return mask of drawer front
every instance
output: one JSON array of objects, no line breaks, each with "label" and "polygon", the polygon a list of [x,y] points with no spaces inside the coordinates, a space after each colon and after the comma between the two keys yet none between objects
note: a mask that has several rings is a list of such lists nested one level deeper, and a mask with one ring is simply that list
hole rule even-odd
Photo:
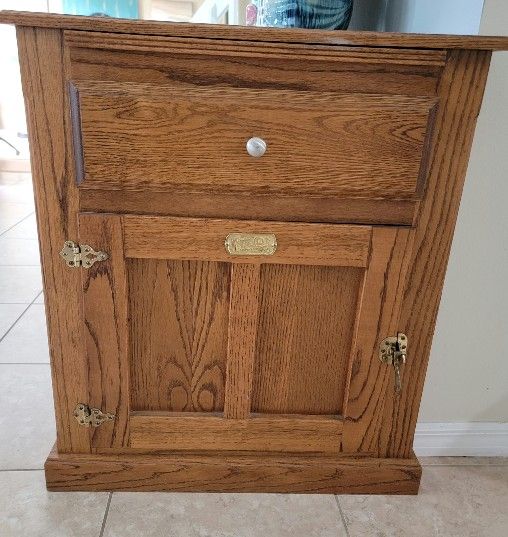
[{"label": "drawer front", "polygon": [[[187,40],[66,32],[65,38],[73,117],[73,135],[83,209],[146,212],[148,199],[155,213],[181,216],[278,219],[332,222],[411,224],[425,183],[439,78],[445,60],[443,51],[368,49],[348,47],[259,44],[224,41]],[[250,155],[245,144],[252,138],[262,138],[267,150],[260,157]],[[122,191],[121,201],[113,192]]]},{"label": "drawer front", "polygon": [[[272,90],[218,89],[181,90],[139,85],[92,84],[78,85],[85,188],[197,192],[220,191],[226,193],[339,196],[353,198],[417,199],[425,168],[424,150],[430,114],[435,102],[427,97],[412,97],[375,94],[339,94]],[[266,152],[260,157],[250,156],[246,143],[255,136],[266,143]]]}]

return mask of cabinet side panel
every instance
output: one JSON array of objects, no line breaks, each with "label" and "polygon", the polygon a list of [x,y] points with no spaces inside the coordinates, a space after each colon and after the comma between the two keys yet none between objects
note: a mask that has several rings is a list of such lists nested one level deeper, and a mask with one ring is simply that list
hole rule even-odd
[{"label": "cabinet side panel", "polygon": [[131,402],[133,410],[188,412],[218,412],[223,410],[224,402],[230,275],[230,266],[225,263],[202,261],[145,259],[128,259],[131,351],[130,355],[131,387]]},{"label": "cabinet side panel", "polygon": [[89,430],[78,426],[72,415],[75,404],[88,401],[87,363],[82,347],[82,328],[80,271],[68,267],[58,254],[65,240],[76,240],[78,199],[70,138],[69,104],[65,86],[65,62],[61,31],[49,29],[18,28],[17,32],[23,89],[25,100],[30,141],[31,159],[45,296],[57,430],[57,447],[59,452],[90,452]]},{"label": "cabinet side panel", "polygon": [[412,257],[409,266],[401,315],[400,329],[408,335],[409,346],[408,359],[403,372],[403,391],[398,398],[387,399],[380,437],[380,451],[387,457],[403,457],[411,455],[413,439],[437,314],[456,220],[477,118],[479,113],[488,72],[491,52],[465,51],[451,51],[440,85],[439,92],[441,99],[436,126],[435,142],[425,198],[420,208]]}]

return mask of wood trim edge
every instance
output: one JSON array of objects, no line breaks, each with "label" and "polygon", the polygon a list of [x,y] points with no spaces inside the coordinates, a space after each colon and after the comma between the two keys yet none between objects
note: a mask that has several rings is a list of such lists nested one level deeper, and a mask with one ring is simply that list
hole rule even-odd
[{"label": "wood trim edge", "polygon": [[79,185],[85,180],[85,166],[83,145],[81,127],[81,118],[79,96],[79,89],[74,83],[70,82],[68,84],[69,91],[70,113],[71,117],[72,141],[75,164],[76,184]]},{"label": "wood trim edge", "polygon": [[421,466],[414,455],[407,459],[388,459],[289,455],[223,454],[218,455],[205,454],[139,455],[88,455],[62,454],[52,451],[45,464],[46,487],[51,491],[168,491],[304,493],[363,494],[417,494],[421,477]]},{"label": "wood trim edge", "polygon": [[25,26],[105,32],[113,32],[169,36],[200,37],[216,39],[228,38],[241,40],[322,44],[405,48],[412,47],[426,49],[459,49],[508,50],[508,36],[466,36],[427,34],[405,34],[389,32],[347,31],[334,31],[300,29],[249,27],[185,23],[175,23],[141,20],[119,19],[109,19],[98,17],[77,16],[2,10],[0,14],[0,23]]}]

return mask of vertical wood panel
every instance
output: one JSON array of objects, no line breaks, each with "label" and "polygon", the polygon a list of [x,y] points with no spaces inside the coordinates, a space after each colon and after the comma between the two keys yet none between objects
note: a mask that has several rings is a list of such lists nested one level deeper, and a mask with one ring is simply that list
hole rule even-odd
[{"label": "vertical wood panel", "polygon": [[79,426],[71,415],[77,402],[86,402],[88,396],[87,363],[82,344],[81,287],[80,271],[69,268],[58,254],[65,240],[77,240],[77,224],[78,198],[72,154],[71,140],[70,112],[64,77],[65,63],[61,31],[48,29],[18,28],[17,33],[22,82],[27,114],[27,121],[30,138],[31,162],[43,275],[57,431],[57,447],[59,452],[85,453],[90,451],[89,430]]},{"label": "vertical wood panel", "polygon": [[388,228],[379,227],[373,230],[370,262],[365,274],[362,296],[359,306],[356,337],[351,358],[349,386],[346,393],[345,412],[345,423],[342,446],[343,451],[379,454],[379,436],[382,425],[385,400],[394,398],[394,374],[393,367],[382,363],[378,357],[378,348],[381,341],[389,336],[395,335],[400,328],[400,311],[403,300],[403,291],[408,260],[411,250],[413,232],[406,229]]},{"label": "vertical wood panel", "polygon": [[340,267],[265,265],[261,269],[260,309],[253,394],[253,412],[296,414],[341,414],[342,410],[347,367],[351,348],[359,288],[364,271],[358,268]]},{"label": "vertical wood panel", "polygon": [[83,286],[83,299],[86,349],[89,368],[89,405],[116,415],[115,421],[105,423],[99,427],[91,430],[93,447],[124,447],[128,442],[129,391],[128,334],[128,307],[127,282],[121,217],[116,215],[105,216],[82,214],[79,219],[80,243],[90,245],[94,250],[106,252],[109,257],[106,261],[96,262],[90,269],[80,269]]},{"label": "vertical wood panel", "polygon": [[131,402],[133,410],[188,412],[218,412],[223,410],[226,369],[227,335],[229,300],[229,264],[216,262],[143,259],[128,259],[131,345],[130,361],[131,375]]},{"label": "vertical wood panel", "polygon": [[260,275],[260,265],[238,264],[233,264],[231,268],[231,288],[228,339],[228,349],[225,405],[224,414],[226,418],[244,419],[248,417],[251,410],[251,398],[258,315]]},{"label": "vertical wood panel", "polygon": [[404,371],[403,389],[400,397],[390,399],[390,404],[386,406],[381,431],[381,451],[385,456],[396,457],[410,456],[435,324],[454,230],[474,132],[482,100],[490,62],[491,52],[471,51],[451,51],[442,77],[439,93],[442,100],[438,116],[433,155],[425,198],[420,207],[412,259],[409,266],[400,325],[409,337],[408,359]]}]

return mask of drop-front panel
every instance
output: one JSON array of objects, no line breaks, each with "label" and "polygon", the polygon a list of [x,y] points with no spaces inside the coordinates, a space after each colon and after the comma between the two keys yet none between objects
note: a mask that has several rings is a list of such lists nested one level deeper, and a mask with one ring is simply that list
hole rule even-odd
[{"label": "drop-front panel", "polygon": [[470,147],[493,49],[508,48],[506,39],[210,27],[3,12],[0,20],[16,23],[30,137],[49,332],[58,440],[45,465],[49,490],[161,490],[368,493],[417,493],[421,472],[412,444],[427,362]]}]

